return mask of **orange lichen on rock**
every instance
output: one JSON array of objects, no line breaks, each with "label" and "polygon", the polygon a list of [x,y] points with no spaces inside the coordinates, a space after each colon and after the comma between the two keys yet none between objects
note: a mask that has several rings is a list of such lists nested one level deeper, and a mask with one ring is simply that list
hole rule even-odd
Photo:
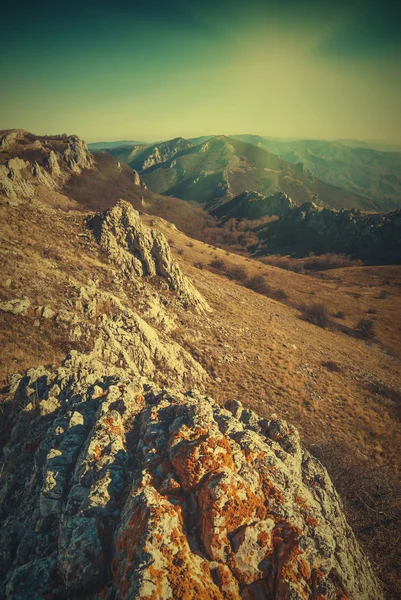
[{"label": "orange lichen on rock", "polygon": [[207,474],[215,471],[223,467],[234,468],[231,448],[226,439],[221,436],[217,439],[204,433],[201,437],[191,440],[182,439],[181,443],[175,445],[171,461],[185,491],[189,491],[200,483],[203,477]]},{"label": "orange lichen on rock", "polygon": [[114,424],[114,421],[112,417],[110,416],[105,419],[105,423],[111,431],[117,435],[121,436],[123,433],[121,426],[117,425]]},{"label": "orange lichen on rock", "polygon": [[101,458],[102,454],[101,448],[97,445],[96,445],[94,449],[94,455],[96,460],[99,460]]}]

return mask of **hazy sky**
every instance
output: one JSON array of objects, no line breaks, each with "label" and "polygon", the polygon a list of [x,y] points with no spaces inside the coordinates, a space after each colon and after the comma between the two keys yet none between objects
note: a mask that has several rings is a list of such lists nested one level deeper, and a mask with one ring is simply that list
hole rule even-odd
[{"label": "hazy sky", "polygon": [[21,0],[7,3],[2,10],[2,32],[0,39],[0,129],[19,127],[38,133],[76,133],[88,141],[126,139],[153,140],[178,136],[189,137],[213,133],[249,133],[285,137],[352,138],[401,142],[401,12],[394,0],[303,1],[299,0],[157,0],[142,2],[131,0],[69,0],[65,2]]}]

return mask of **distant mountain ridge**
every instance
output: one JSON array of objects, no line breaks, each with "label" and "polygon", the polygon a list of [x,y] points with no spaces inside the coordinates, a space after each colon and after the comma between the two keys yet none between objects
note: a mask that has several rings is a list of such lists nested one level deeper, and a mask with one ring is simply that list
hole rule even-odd
[{"label": "distant mountain ridge", "polygon": [[116,148],[123,146],[143,145],[147,145],[147,142],[135,140],[121,140],[119,141],[115,141],[93,142],[87,144],[89,150],[93,151],[100,150],[104,149],[105,150]]},{"label": "distant mountain ridge", "polygon": [[316,177],[328,183],[367,197],[378,203],[382,211],[394,210],[401,207],[401,148],[397,151],[388,149],[384,150],[371,147],[361,142],[361,146],[356,146],[356,141],[286,140],[254,135],[239,135],[234,138],[257,146],[282,157],[285,161],[293,163],[301,163]]},{"label": "distant mountain ridge", "polygon": [[[245,134],[229,136],[202,136],[185,140],[181,137],[166,141],[149,144],[143,143],[115,142],[113,146],[103,148],[119,160],[139,171],[145,170],[167,161],[185,150],[206,144],[215,139],[227,139],[253,145],[277,156],[287,163],[303,165],[312,177],[350,193],[362,197],[363,201],[354,197],[355,207],[364,210],[389,211],[401,208],[401,148],[355,140],[346,140],[286,139],[256,135]],[[217,188],[217,197],[221,196],[221,190],[228,189],[227,177],[222,176],[221,169],[212,165],[207,172],[189,172],[186,163],[171,187],[178,185],[178,189],[183,198],[200,202],[205,201],[198,192],[205,183],[205,194],[213,194],[213,187]],[[248,184],[241,189],[235,188],[235,195],[249,189],[267,195],[275,191],[262,188],[257,181],[252,186],[252,178],[248,179]],[[184,181],[187,174],[196,178],[200,175],[214,175],[209,181],[196,182],[201,184],[196,191]],[[168,188],[162,191],[165,186],[162,180],[171,180],[175,178],[159,174],[149,177],[155,181],[156,189],[162,193],[170,193]],[[328,201],[322,200],[324,204],[338,208],[351,208],[350,203],[333,202],[332,193]],[[299,203],[313,198],[302,196],[299,201],[296,191],[283,189]],[[92,145],[88,145],[91,149],[96,150]],[[173,189],[174,195],[179,194]]]},{"label": "distant mountain ridge", "polygon": [[191,141],[180,138],[146,146],[120,147],[109,151],[116,159],[127,164],[138,171],[146,184],[152,191],[165,195],[178,197],[188,201],[200,203],[208,210],[213,210],[218,206],[247,190],[255,191],[267,197],[278,192],[284,192],[298,204],[318,198],[323,205],[335,208],[357,208],[369,211],[377,211],[381,209],[380,204],[363,196],[322,181],[311,173],[302,163],[289,162],[271,152],[252,144],[224,136],[215,136],[195,145]]}]

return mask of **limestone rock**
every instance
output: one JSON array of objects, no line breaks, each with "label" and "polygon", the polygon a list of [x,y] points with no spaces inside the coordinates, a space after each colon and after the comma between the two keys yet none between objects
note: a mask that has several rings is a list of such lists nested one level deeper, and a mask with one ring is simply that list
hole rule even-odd
[{"label": "limestone rock", "polygon": [[47,188],[51,189],[55,187],[55,182],[49,173],[43,168],[35,161],[32,167],[32,172],[33,176],[37,179],[38,183],[44,184]]},{"label": "limestone rock", "polygon": [[11,158],[0,166],[0,193],[4,194],[10,198],[14,198],[20,196],[28,198],[33,196],[34,192],[34,188],[28,179],[27,180],[26,170],[29,166],[29,163],[19,158]]},{"label": "limestone rock", "polygon": [[58,161],[56,153],[52,150],[50,150],[50,152],[46,162],[49,169],[53,177],[58,177],[61,173],[60,167]]},{"label": "limestone rock", "polygon": [[[367,559],[363,556],[344,517],[340,500],[323,466],[300,446],[297,431],[283,421],[261,419],[232,400],[224,409],[195,391],[187,394],[156,389],[152,383],[75,353],[58,370],[34,369],[12,380],[13,415],[11,437],[4,449],[4,468],[0,485],[0,507],[2,522],[0,541],[0,562],[5,600],[46,597],[66,598],[90,591],[98,598],[139,599],[250,599],[305,600],[351,598],[362,600],[380,600],[383,596]],[[46,401],[53,411],[39,409]]]},{"label": "limestone rock", "polygon": [[88,220],[88,224],[93,230],[100,245],[110,258],[121,270],[127,278],[158,275],[166,278],[171,289],[175,291],[182,303],[193,307],[201,313],[210,310],[205,300],[183,274],[179,266],[172,258],[168,242],[162,233],[146,227],[142,222],[138,213],[131,204],[123,200],[119,200],[116,206]]},{"label": "limestone rock", "polygon": [[30,306],[30,302],[28,298],[22,299],[13,299],[8,301],[0,302],[0,311],[11,313],[15,315],[22,314],[28,310]]},{"label": "limestone rock", "polygon": [[89,152],[85,143],[77,136],[72,135],[67,138],[67,145],[63,153],[64,159],[68,166],[74,173],[79,174],[81,173],[82,169],[92,169],[95,165],[94,160]]},{"label": "limestone rock", "polygon": [[[132,169],[132,175],[133,183],[136,185],[140,186],[144,189],[146,190],[147,188],[146,184],[142,181],[140,176],[138,172],[134,169]],[[117,164],[120,165],[120,163]]]},{"label": "limestone rock", "polygon": [[26,133],[26,131],[21,129],[13,129],[15,130],[4,131],[0,136],[0,148],[3,150],[8,150],[16,143],[18,139],[22,138]]},{"label": "limestone rock", "polygon": [[56,313],[50,307],[46,306],[42,308],[42,317],[46,319],[52,319],[55,315]]}]

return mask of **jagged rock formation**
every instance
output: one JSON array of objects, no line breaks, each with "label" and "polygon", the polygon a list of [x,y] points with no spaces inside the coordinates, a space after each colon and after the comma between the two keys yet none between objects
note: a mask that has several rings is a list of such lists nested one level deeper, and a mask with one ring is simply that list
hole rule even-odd
[{"label": "jagged rock formation", "polygon": [[0,137],[0,147],[2,150],[6,150],[12,147],[18,139],[22,138],[27,132],[21,129],[17,129],[13,130],[3,131]]},{"label": "jagged rock formation", "polygon": [[136,170],[143,171],[165,162],[171,159],[182,151],[192,148],[193,144],[189,141],[181,137],[155,144],[147,145],[140,144],[133,146],[126,146],[118,147],[114,149],[110,149],[110,153],[120,160],[126,163],[132,168]]},{"label": "jagged rock formation", "polygon": [[12,199],[30,198],[34,196],[36,186],[43,185],[50,189],[60,187],[73,174],[78,175],[84,170],[96,169],[95,162],[85,143],[76,136],[55,136],[39,137],[22,130],[9,130],[0,135],[0,193]]},{"label": "jagged rock formation", "polygon": [[245,191],[210,212],[224,222],[232,218],[240,220],[242,219],[255,220],[259,219],[264,216],[283,215],[290,209],[296,206],[295,202],[285,193],[280,191],[267,197],[257,192]]},{"label": "jagged rock formation", "polygon": [[139,213],[127,201],[121,200],[113,208],[92,218],[88,222],[93,229],[97,240],[112,261],[116,263],[123,274],[128,277],[158,275],[166,278],[171,289],[175,291],[183,303],[194,307],[201,312],[210,310],[205,300],[183,274],[179,266],[172,258],[166,238],[160,231],[145,228],[139,217]]},{"label": "jagged rock formation", "polygon": [[29,166],[29,163],[17,157],[15,157],[6,161],[4,164],[0,164],[0,192],[10,198],[15,198],[19,196],[25,197],[31,197],[34,193],[34,187],[29,181],[24,173]]},{"label": "jagged rock formation", "polygon": [[55,372],[40,368],[12,379],[9,398],[14,404],[11,436],[5,447],[0,500],[2,520],[0,563],[4,582],[0,594],[7,600],[74,598],[84,591],[89,599],[184,598],[236,599],[275,598],[282,600],[327,599],[380,600],[382,593],[344,518],[340,501],[322,465],[301,448],[297,431],[283,421],[260,419],[238,402],[228,401],[225,410],[197,392],[186,394],[156,390],[152,384],[73,352]]},{"label": "jagged rock formation", "polygon": [[134,184],[140,186],[144,189],[146,190],[147,188],[146,184],[142,181],[138,173],[135,169],[132,169],[132,173],[133,181]]},{"label": "jagged rock formation", "polygon": [[63,151],[64,158],[69,168],[75,173],[80,174],[83,169],[90,169],[94,167],[94,161],[88,150],[86,144],[77,136],[73,135],[68,137],[67,142],[67,146]]},{"label": "jagged rock formation", "polygon": [[326,208],[322,209],[312,202],[308,202],[300,206],[293,207],[282,215],[279,220],[262,227],[258,233],[261,243],[260,253],[277,252],[291,253],[295,251],[299,255],[306,255],[312,252],[318,253],[331,252],[346,253],[361,259],[367,260],[397,262],[401,262],[401,210],[386,214],[370,213],[364,213],[354,210],[344,210],[338,211]]}]

